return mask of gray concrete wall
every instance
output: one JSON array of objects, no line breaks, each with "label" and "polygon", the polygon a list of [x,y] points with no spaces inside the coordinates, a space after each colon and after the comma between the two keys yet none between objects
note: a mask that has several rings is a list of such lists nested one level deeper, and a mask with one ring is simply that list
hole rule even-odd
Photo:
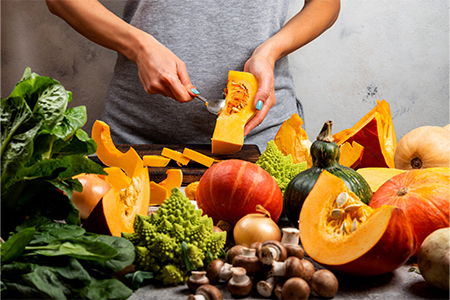
[{"label": "gray concrete wall", "polygon": [[[351,127],[371,109],[375,106],[377,99],[385,99],[390,105],[394,125],[398,139],[414,128],[425,125],[445,126],[449,121],[449,1],[369,0],[364,1],[342,0],[341,14],[335,25],[322,36],[303,48],[290,55],[291,65],[298,96],[303,102],[305,113],[305,129],[313,141],[325,121],[331,119],[334,123],[334,132]],[[116,54],[87,40],[72,29],[63,21],[49,12],[43,0],[1,0],[1,97],[7,97],[27,66],[31,67],[34,72],[57,79],[69,90],[73,92],[74,100],[71,106],[86,105],[88,110],[88,121],[84,129],[90,133],[92,124],[100,115],[107,87],[113,70]],[[120,16],[124,0],[102,0],[104,5]],[[291,1],[290,16],[302,7],[303,1]]]}]

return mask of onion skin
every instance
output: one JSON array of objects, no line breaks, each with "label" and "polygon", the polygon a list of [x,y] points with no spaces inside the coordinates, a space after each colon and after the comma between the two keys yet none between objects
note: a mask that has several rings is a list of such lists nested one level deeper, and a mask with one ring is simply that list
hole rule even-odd
[{"label": "onion skin", "polygon": [[274,240],[281,241],[281,233],[280,229],[276,223],[267,215],[258,213],[248,214],[239,220],[234,227],[233,231],[235,243],[238,245],[242,245],[248,247],[255,242],[259,242],[263,243],[268,240]]},{"label": "onion skin", "polygon": [[110,189],[111,188],[110,184],[95,174],[85,174],[74,178],[78,179],[83,186],[83,190],[81,193],[74,191],[71,199],[74,204],[78,209],[80,213],[80,218],[84,220],[87,219],[97,204]]}]

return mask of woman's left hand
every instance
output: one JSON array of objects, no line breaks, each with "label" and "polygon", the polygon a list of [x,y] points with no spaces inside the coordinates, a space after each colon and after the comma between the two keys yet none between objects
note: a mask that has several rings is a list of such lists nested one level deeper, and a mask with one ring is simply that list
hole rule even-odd
[{"label": "woman's left hand", "polygon": [[244,129],[244,136],[245,136],[256,127],[261,124],[270,109],[276,102],[274,86],[274,64],[269,61],[265,56],[258,56],[255,52],[252,57],[245,63],[244,70],[246,72],[252,73],[258,81],[259,85],[253,104],[258,110],[254,117],[248,122]]}]

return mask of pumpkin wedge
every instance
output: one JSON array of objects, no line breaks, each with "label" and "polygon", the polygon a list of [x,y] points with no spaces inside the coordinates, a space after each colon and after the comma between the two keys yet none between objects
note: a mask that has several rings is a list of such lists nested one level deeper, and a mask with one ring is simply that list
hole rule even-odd
[{"label": "pumpkin wedge", "polygon": [[312,143],[309,139],[307,134],[301,126],[303,125],[303,121],[296,112],[291,117],[283,122],[278,131],[274,139],[275,143],[280,151],[286,156],[291,153],[294,165],[295,164],[305,161],[307,162],[307,168],[309,168],[313,165],[310,150]]},{"label": "pumpkin wedge", "polygon": [[258,82],[255,76],[251,73],[234,71],[230,70],[228,74],[228,81],[226,90],[225,105],[219,112],[212,138],[212,153],[219,154],[225,154],[234,153],[240,151],[243,145],[244,139],[244,127],[257,111],[254,105],[254,98],[258,89]]},{"label": "pumpkin wedge", "polygon": [[358,168],[371,167],[385,167],[394,168],[394,157],[397,141],[390,110],[389,104],[384,100],[377,100],[377,105],[350,129],[346,129],[333,135],[334,140],[339,146],[346,142],[351,142],[355,141],[364,147],[364,153]]},{"label": "pumpkin wedge", "polygon": [[354,169],[358,167],[361,162],[363,155],[364,151],[364,147],[358,143],[354,141],[352,143],[346,142],[340,145],[340,156],[339,163],[344,166]]},{"label": "pumpkin wedge", "polygon": [[346,185],[343,180],[327,172],[323,171],[305,201],[300,214],[299,228],[301,235],[301,242],[305,251],[311,258],[332,271],[353,275],[366,276],[378,275],[392,271],[404,264],[413,253],[415,249],[415,239],[410,225],[403,211],[397,207],[385,205],[377,209],[373,209],[361,201]]},{"label": "pumpkin wedge", "polygon": [[[136,214],[147,214],[150,200],[150,189],[148,169],[143,166],[143,161],[132,147],[125,154],[117,149],[111,139],[109,126],[104,122],[97,120],[94,124],[92,132],[92,136],[97,145],[97,157],[106,165],[123,169],[126,173],[118,173],[116,168],[111,168],[106,180],[112,184],[111,188],[103,197],[83,224],[84,228],[89,231],[101,234],[107,234],[120,237],[122,232],[134,232],[133,224]],[[120,178],[108,178],[111,176],[120,176]],[[124,187],[128,181],[129,180],[128,186]],[[122,178],[126,176],[129,178]]]},{"label": "pumpkin wedge", "polygon": [[393,177],[405,171],[406,170],[402,170],[393,168],[387,168],[375,167],[371,168],[361,168],[356,171],[366,180],[374,194],[380,186]]}]

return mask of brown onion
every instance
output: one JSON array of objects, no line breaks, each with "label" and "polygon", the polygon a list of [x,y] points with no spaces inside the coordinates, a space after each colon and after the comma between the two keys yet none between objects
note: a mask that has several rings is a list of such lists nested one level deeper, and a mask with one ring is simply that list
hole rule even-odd
[{"label": "brown onion", "polygon": [[71,199],[74,204],[80,212],[80,218],[86,220],[91,213],[97,204],[110,189],[110,184],[95,174],[82,174],[84,175],[74,177],[78,179],[83,186],[83,190],[81,193],[74,191]]},{"label": "brown onion", "polygon": [[260,205],[256,205],[256,210],[261,213],[248,214],[240,219],[236,224],[233,231],[235,243],[238,245],[242,245],[248,247],[255,242],[259,242],[263,243],[268,240],[274,240],[281,241],[281,233],[280,229],[276,223],[272,220],[269,212]]}]

